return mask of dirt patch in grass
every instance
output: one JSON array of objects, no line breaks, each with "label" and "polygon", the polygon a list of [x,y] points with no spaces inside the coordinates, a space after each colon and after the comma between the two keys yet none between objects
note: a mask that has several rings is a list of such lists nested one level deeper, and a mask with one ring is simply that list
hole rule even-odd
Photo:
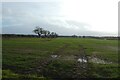
[{"label": "dirt patch in grass", "polygon": [[64,54],[65,48],[66,48],[70,45],[68,44],[66,44],[64,45],[58,49],[54,52],[52,54],[60,55]]},{"label": "dirt patch in grass", "polygon": [[[102,50],[103,48],[103,50],[106,49],[107,50],[118,51],[118,46],[97,46],[99,47],[95,46],[98,48]],[[119,48],[119,50],[120,50],[120,49]]]},{"label": "dirt patch in grass", "polygon": [[59,59],[64,60],[75,60],[75,56],[73,55],[67,55],[69,56],[64,55],[66,56],[61,56],[61,58]]},{"label": "dirt patch in grass", "polygon": [[99,55],[103,52],[99,52],[95,51],[91,53],[93,54],[92,55],[88,57],[90,62],[100,64],[117,64],[117,62],[112,61],[108,58],[104,56]]},{"label": "dirt patch in grass", "polygon": [[113,50],[118,51],[118,47],[108,46],[104,46],[107,48],[111,50]]}]

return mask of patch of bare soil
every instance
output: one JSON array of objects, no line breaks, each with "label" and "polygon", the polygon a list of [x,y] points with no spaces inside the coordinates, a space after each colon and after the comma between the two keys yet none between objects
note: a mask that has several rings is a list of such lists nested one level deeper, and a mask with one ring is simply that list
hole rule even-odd
[{"label": "patch of bare soil", "polygon": [[61,59],[64,60],[75,60],[75,56],[73,55],[66,55],[68,56],[64,55],[66,56],[61,56]]},{"label": "patch of bare soil", "polygon": [[99,46],[100,49],[105,49],[109,50],[118,51],[118,48],[120,50],[118,47],[119,46]]},{"label": "patch of bare soil", "polygon": [[74,73],[73,77],[76,78],[87,78],[89,76],[89,72],[88,71],[90,70],[87,70],[91,68],[90,67],[88,64],[88,59],[86,54],[85,49],[82,45],[79,45],[80,49],[79,50],[79,54],[74,56],[76,56],[76,63],[74,63],[74,67],[73,72]]},{"label": "patch of bare soil", "polygon": [[100,52],[94,51],[96,52],[92,52],[92,56],[87,57],[89,58],[89,62],[100,64],[110,64],[115,63],[110,61],[106,58],[107,59],[103,59],[99,54],[100,53],[102,52]]},{"label": "patch of bare soil", "polygon": [[118,47],[108,46],[105,47],[108,48],[108,49],[118,51]]},{"label": "patch of bare soil", "polygon": [[69,45],[70,44],[66,44],[60,48],[56,51],[54,53],[58,54],[62,54],[64,52],[65,48],[67,48]]}]

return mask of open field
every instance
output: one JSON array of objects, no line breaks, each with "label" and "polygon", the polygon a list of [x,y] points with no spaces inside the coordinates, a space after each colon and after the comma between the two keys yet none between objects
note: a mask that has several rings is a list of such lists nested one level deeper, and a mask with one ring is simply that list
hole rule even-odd
[{"label": "open field", "polygon": [[[87,38],[53,38],[55,39],[49,38],[3,38],[2,47],[2,52],[3,58],[2,63],[3,73],[3,78],[35,78],[47,80],[55,78],[89,78],[117,78],[118,76],[118,41],[116,40],[106,40]],[[84,57],[86,61],[81,61]]]}]

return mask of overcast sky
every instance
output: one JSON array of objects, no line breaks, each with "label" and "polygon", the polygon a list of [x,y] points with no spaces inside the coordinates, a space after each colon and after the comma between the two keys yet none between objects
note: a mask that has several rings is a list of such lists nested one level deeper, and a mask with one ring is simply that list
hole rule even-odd
[{"label": "overcast sky", "polygon": [[[35,34],[31,31],[37,26],[39,26],[47,30],[56,32],[57,33],[61,35],[74,35],[72,34],[81,35],[100,35],[98,36],[107,35],[118,35],[118,0],[39,0],[39,2],[2,2],[2,32],[6,34],[6,33],[13,34]],[[34,0],[36,1],[38,0]]]}]

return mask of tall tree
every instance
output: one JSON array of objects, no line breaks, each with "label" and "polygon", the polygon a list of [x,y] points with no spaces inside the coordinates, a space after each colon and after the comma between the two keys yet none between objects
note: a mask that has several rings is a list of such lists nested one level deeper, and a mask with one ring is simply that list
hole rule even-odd
[{"label": "tall tree", "polygon": [[51,36],[52,38],[56,35],[55,34],[54,32],[51,32]]},{"label": "tall tree", "polygon": [[38,26],[32,31],[37,34],[38,34],[39,37],[41,37],[41,35],[43,32],[43,28],[41,28]]},{"label": "tall tree", "polygon": [[50,35],[50,31],[47,31],[47,37],[51,36]]},{"label": "tall tree", "polygon": [[47,30],[43,30],[43,33],[46,38],[47,36]]},{"label": "tall tree", "polygon": [[[57,37],[57,34],[55,32],[51,32],[47,30],[43,30],[45,29],[39,27],[38,25],[33,31],[34,33],[38,34],[38,37],[52,37],[52,38]],[[43,36],[42,35],[43,33]]]},{"label": "tall tree", "polygon": [[54,36],[57,37],[58,35],[59,34],[55,33]]}]

